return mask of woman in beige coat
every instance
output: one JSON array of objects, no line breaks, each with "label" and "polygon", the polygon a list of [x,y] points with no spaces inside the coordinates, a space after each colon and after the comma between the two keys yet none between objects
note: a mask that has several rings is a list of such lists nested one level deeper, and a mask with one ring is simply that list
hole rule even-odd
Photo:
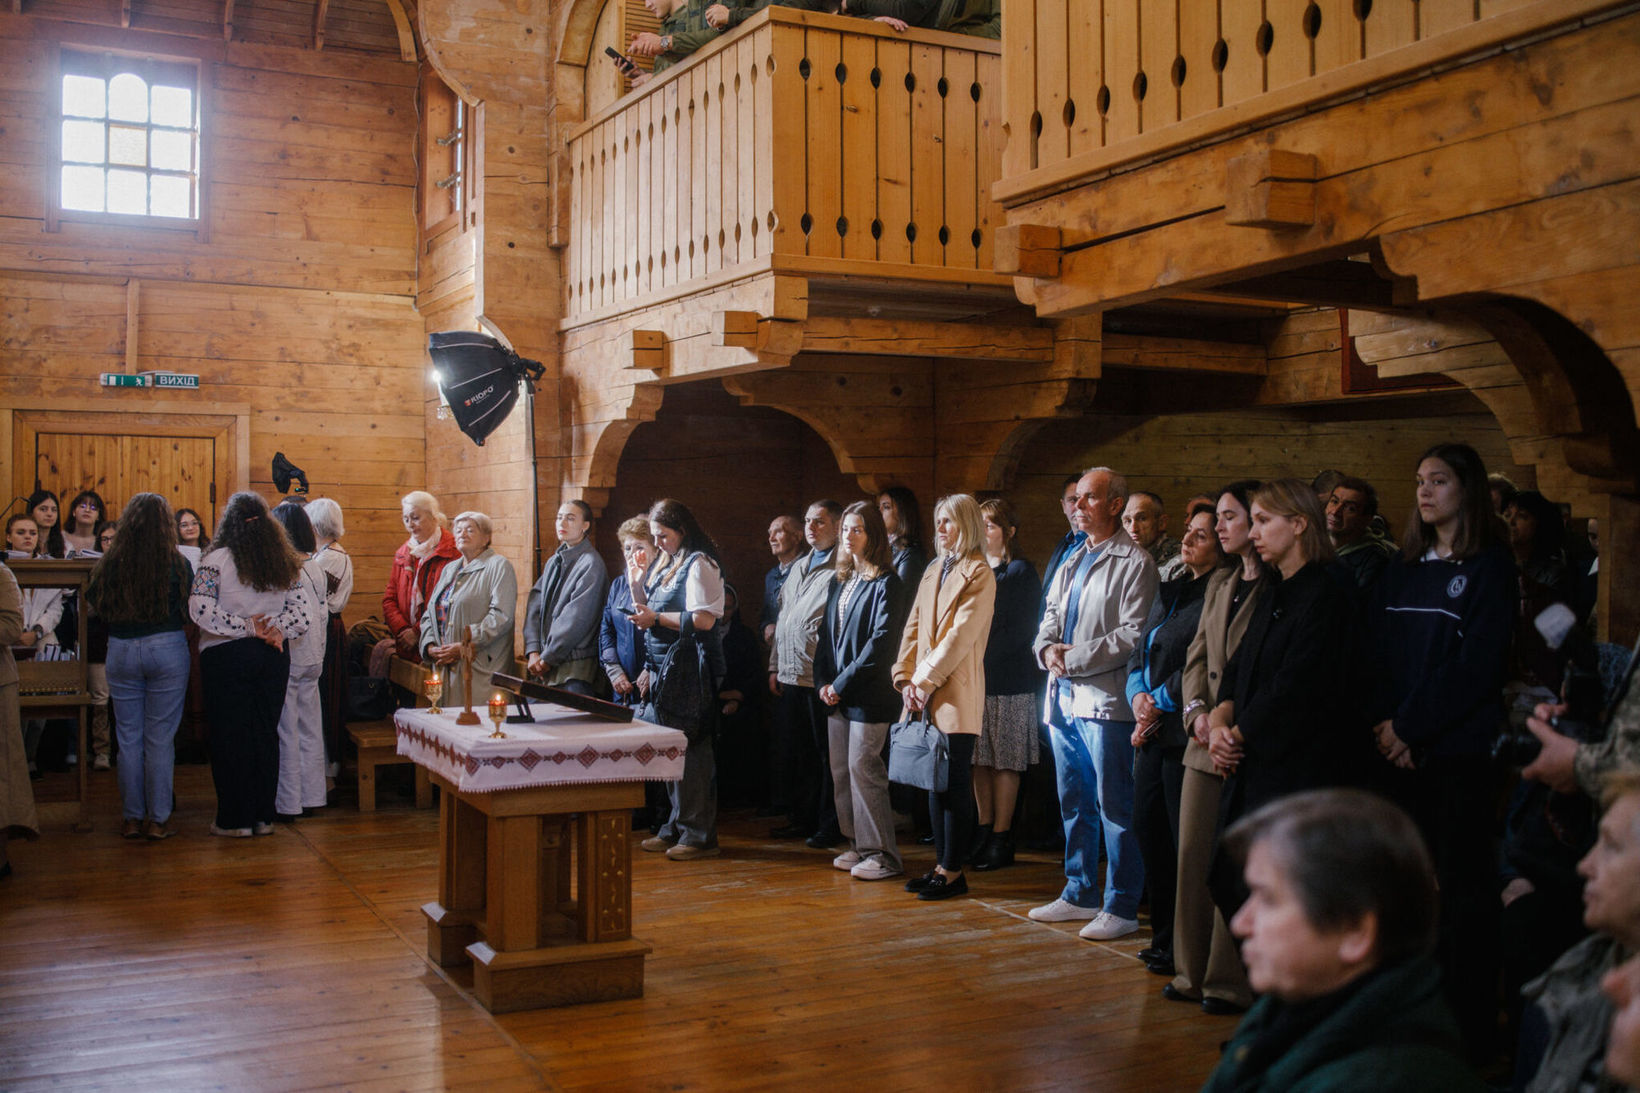
[{"label": "woman in beige coat", "polygon": [[38,824],[24,750],[20,721],[19,678],[11,647],[20,641],[23,631],[22,594],[11,570],[0,564],[0,881],[10,876],[12,869],[6,850],[7,839],[13,835],[38,838]]},{"label": "woman in beige coat", "polygon": [[907,714],[927,708],[929,720],[946,736],[949,747],[949,778],[946,792],[930,794],[930,812],[937,856],[936,868],[905,885],[922,900],[938,900],[964,895],[968,889],[961,868],[973,836],[971,760],[983,719],[985,692],[983,661],[995,604],[995,577],[984,554],[983,520],[978,504],[967,494],[943,497],[935,508],[935,538],[940,556],[925,569],[907,618],[894,671],[894,684],[904,697]]},{"label": "woman in beige coat", "polygon": [[1262,563],[1251,539],[1250,497],[1260,483],[1241,480],[1222,489],[1217,500],[1215,528],[1223,554],[1238,564],[1216,571],[1209,579],[1200,622],[1182,673],[1183,724],[1190,736],[1184,757],[1185,772],[1181,792],[1173,951],[1176,976],[1162,991],[1170,1001],[1199,1002],[1205,1012],[1216,1015],[1242,1012],[1251,1002],[1251,990],[1232,935],[1208,892],[1207,879],[1215,848],[1223,779],[1207,750],[1207,714],[1217,704],[1225,668],[1242,639],[1264,586]]}]

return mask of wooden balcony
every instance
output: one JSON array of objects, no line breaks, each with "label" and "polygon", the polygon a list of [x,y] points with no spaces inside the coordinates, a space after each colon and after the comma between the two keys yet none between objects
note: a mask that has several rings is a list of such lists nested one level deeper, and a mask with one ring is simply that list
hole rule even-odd
[{"label": "wooden balcony", "polygon": [[569,141],[572,193],[563,327],[567,330],[760,276],[872,281],[879,305],[899,292],[977,290],[1010,306],[1009,280],[992,272],[993,232],[1001,213],[989,195],[1001,164],[999,43],[936,32],[894,33],[881,24],[772,7],[574,130]]},{"label": "wooden balcony", "polygon": [[1007,207],[1269,123],[1402,84],[1568,26],[1597,21],[1622,4],[1609,0],[1167,0],[1104,0],[1102,18],[1082,0],[1015,0],[1004,7],[1003,41],[1008,59],[1002,106],[1010,139],[996,196]]}]

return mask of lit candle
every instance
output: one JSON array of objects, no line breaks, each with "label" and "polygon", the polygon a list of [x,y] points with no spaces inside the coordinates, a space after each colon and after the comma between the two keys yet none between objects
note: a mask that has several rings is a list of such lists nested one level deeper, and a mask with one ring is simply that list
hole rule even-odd
[{"label": "lit candle", "polygon": [[505,736],[500,727],[506,716],[507,699],[505,695],[499,692],[493,694],[488,705],[488,713],[494,729],[491,736],[499,738]]}]

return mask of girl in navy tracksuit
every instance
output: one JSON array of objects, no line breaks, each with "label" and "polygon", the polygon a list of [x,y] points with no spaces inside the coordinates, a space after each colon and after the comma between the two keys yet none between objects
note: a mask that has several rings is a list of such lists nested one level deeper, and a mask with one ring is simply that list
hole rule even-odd
[{"label": "girl in navy tracksuit", "polygon": [[1445,443],[1428,450],[1418,465],[1417,510],[1409,525],[1403,552],[1391,561],[1375,590],[1368,621],[1369,652],[1377,668],[1368,690],[1378,752],[1388,761],[1382,784],[1415,818],[1434,856],[1442,894],[1440,946],[1447,989],[1472,1054],[1487,1055],[1495,1035],[1497,956],[1500,909],[1493,843],[1498,790],[1489,752],[1503,720],[1502,694],[1518,586],[1513,557],[1498,536],[1484,465],[1472,447]]}]

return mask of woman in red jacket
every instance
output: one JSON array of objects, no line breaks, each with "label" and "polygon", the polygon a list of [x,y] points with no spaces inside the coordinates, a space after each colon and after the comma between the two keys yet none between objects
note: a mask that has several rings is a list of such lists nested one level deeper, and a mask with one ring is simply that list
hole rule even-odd
[{"label": "woman in red jacket", "polygon": [[402,518],[410,538],[395,552],[392,571],[382,599],[383,619],[393,634],[398,656],[420,663],[417,647],[421,619],[429,595],[445,565],[461,556],[447,527],[448,519],[439,509],[437,500],[427,491],[414,491],[401,498]]}]

